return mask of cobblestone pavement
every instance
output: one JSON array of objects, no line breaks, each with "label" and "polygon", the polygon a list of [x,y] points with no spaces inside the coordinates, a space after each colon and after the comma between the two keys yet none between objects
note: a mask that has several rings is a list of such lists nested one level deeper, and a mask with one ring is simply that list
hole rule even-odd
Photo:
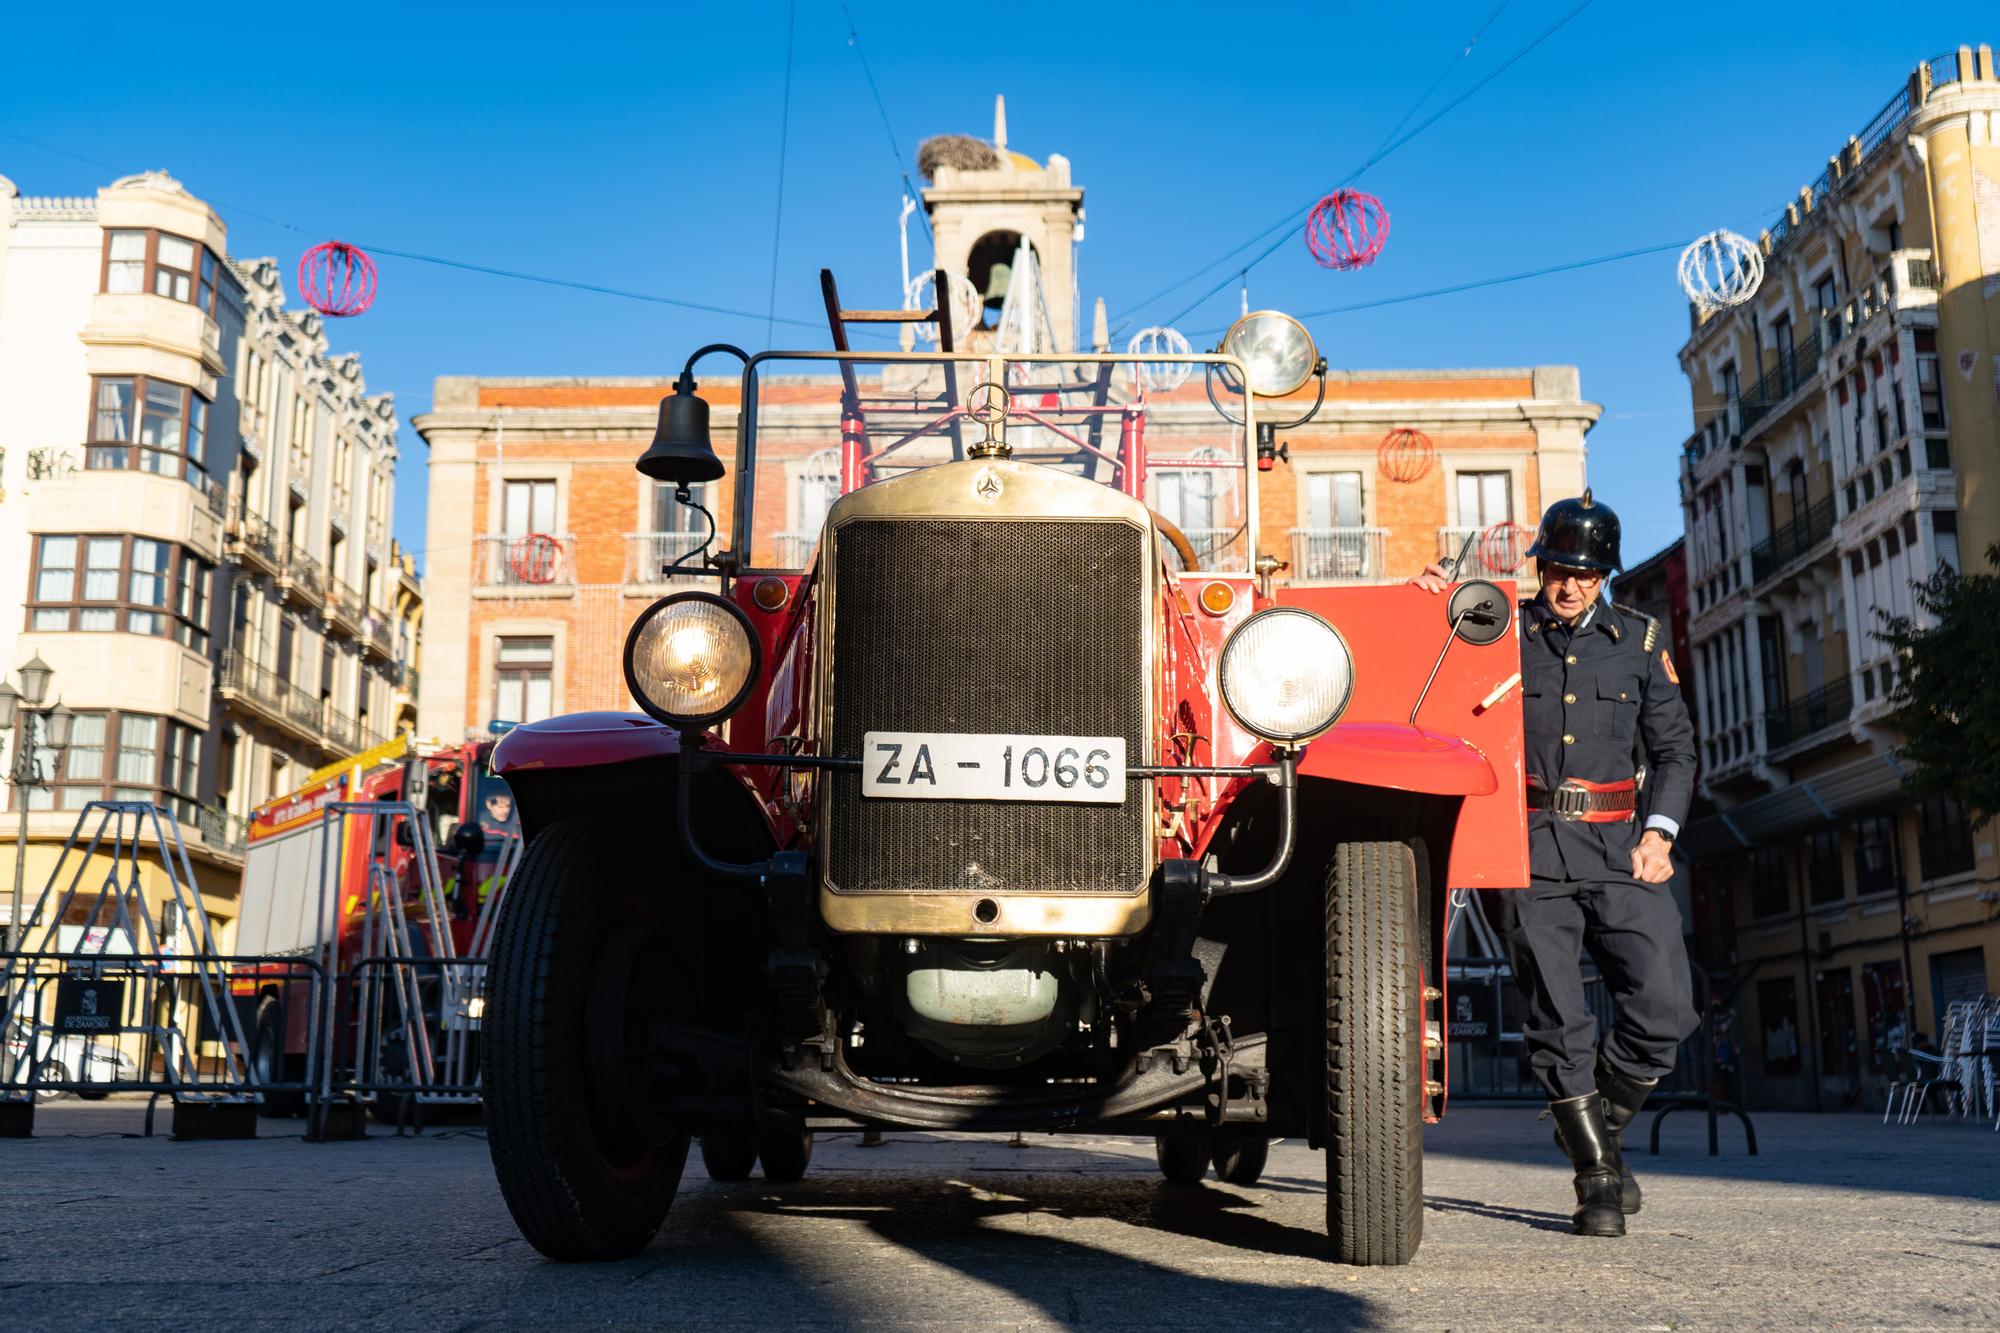
[{"label": "cobblestone pavement", "polygon": [[604,1266],[549,1265],[520,1241],[496,1191],[478,1127],[334,1144],[302,1143],[295,1122],[269,1121],[258,1144],[136,1139],[142,1107],[118,1102],[42,1107],[36,1139],[0,1141],[0,1329],[214,1327],[463,1329],[511,1326],[915,1326],[1601,1328],[1873,1326],[2000,1327],[2000,1134],[1954,1123],[1887,1128],[1861,1116],[1761,1115],[1761,1157],[1746,1157],[1738,1129],[1723,1125],[1724,1156],[1709,1159],[1700,1117],[1670,1117],[1660,1158],[1638,1157],[1649,1200],[1625,1241],[1579,1239],[1567,1233],[1569,1183],[1531,1109],[1462,1108],[1427,1134],[1425,1244],[1414,1266],[1359,1271],[1323,1261],[1321,1158],[1298,1144],[1279,1144],[1260,1187],[1171,1187],[1157,1178],[1148,1142],[1100,1137],[1029,1140],[891,1134],[885,1147],[862,1149],[853,1135],[822,1139],[808,1179],[789,1187],[708,1182],[695,1159],[664,1234],[638,1259]]}]

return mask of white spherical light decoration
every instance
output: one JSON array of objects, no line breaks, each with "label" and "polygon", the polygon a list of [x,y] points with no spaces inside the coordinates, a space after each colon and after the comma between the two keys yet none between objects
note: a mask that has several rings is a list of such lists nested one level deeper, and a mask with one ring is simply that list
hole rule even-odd
[{"label": "white spherical light decoration", "polygon": [[[965,335],[982,323],[983,301],[979,292],[965,275],[956,272],[947,274],[954,345],[963,349]],[[938,303],[934,291],[934,270],[927,270],[912,277],[904,293],[903,308],[908,311],[925,311],[935,309]],[[926,342],[934,344],[938,341],[936,324],[931,323],[915,325],[917,335]]]},{"label": "white spherical light decoration", "polygon": [[1688,299],[1705,314],[1749,301],[1759,289],[1765,268],[1760,244],[1732,231],[1721,228],[1700,238],[1683,250],[1678,267],[1679,282]]},{"label": "white spherical light decoration", "polygon": [[[1130,367],[1136,391],[1165,393],[1179,387],[1189,379],[1194,369],[1193,363],[1145,361],[1141,360]],[[1191,355],[1192,349],[1186,337],[1172,327],[1150,326],[1140,330],[1129,340],[1126,350],[1128,355],[1141,357]]]}]

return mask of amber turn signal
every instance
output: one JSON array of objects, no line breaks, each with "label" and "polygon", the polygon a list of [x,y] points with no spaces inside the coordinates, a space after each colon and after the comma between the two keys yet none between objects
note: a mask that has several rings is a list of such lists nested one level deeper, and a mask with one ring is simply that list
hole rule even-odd
[{"label": "amber turn signal", "polygon": [[1200,602],[1204,610],[1215,617],[1225,615],[1233,606],[1236,596],[1234,589],[1226,583],[1219,581],[1211,581],[1202,588],[1200,595]]},{"label": "amber turn signal", "polygon": [[789,599],[790,591],[785,581],[777,577],[766,576],[758,580],[752,591],[752,601],[764,612],[775,612],[783,608]]}]

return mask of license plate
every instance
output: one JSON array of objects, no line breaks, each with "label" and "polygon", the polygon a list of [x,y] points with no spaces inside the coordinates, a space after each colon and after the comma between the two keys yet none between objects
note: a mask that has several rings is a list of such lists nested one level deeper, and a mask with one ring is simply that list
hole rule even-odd
[{"label": "license plate", "polygon": [[1126,796],[1126,746],[1124,738],[999,734],[870,732],[864,734],[862,795],[873,798],[983,800],[1120,804]]}]

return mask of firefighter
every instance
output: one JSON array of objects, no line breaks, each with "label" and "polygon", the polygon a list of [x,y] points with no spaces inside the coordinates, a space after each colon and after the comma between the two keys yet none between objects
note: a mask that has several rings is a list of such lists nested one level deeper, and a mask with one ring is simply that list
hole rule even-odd
[{"label": "firefighter", "polygon": [[[1528,555],[1537,559],[1543,589],[1519,607],[1531,883],[1527,889],[1488,892],[1484,899],[1526,1003],[1525,1036],[1531,1067],[1548,1094],[1558,1142],[1575,1169],[1575,1232],[1591,1236],[1621,1236],[1642,1195],[1622,1156],[1622,1133],[1674,1062],[1677,1046],[1697,1026],[1680,914],[1669,888],[1672,845],[1690,804],[1695,773],[1693,728],[1660,623],[1609,600],[1605,581],[1620,565],[1618,516],[1586,492],[1548,507]],[[1587,947],[1618,1004],[1619,1018],[1602,1037],[1585,996],[1580,952]],[[1446,588],[1449,574],[1435,563],[1413,582],[1434,593]],[[1644,826],[1640,828],[1640,767],[1646,772]]]}]

